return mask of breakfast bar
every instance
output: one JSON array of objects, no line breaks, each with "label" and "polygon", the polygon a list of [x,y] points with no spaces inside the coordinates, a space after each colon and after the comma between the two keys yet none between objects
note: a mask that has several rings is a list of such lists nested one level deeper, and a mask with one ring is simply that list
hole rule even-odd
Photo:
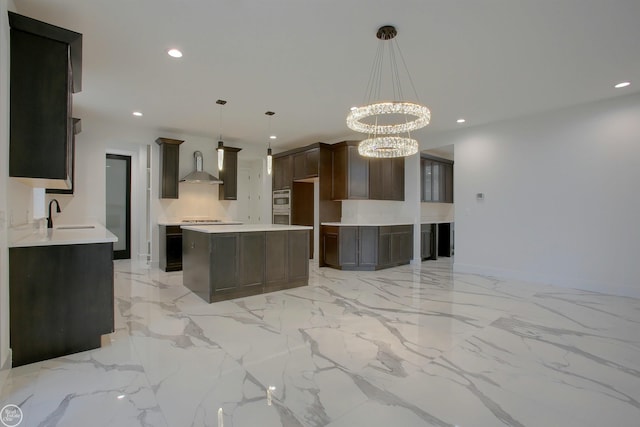
[{"label": "breakfast bar", "polygon": [[182,226],[183,236],[183,285],[209,303],[307,285],[309,276],[309,231],[313,227],[265,224],[221,225],[190,225]]}]

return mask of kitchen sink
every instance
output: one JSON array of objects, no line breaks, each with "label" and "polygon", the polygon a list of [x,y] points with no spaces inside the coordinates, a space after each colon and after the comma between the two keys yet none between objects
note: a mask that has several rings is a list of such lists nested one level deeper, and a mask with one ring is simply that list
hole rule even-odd
[{"label": "kitchen sink", "polygon": [[68,230],[87,229],[93,229],[96,227],[93,225],[72,225],[68,226],[59,226],[54,229],[61,230]]}]

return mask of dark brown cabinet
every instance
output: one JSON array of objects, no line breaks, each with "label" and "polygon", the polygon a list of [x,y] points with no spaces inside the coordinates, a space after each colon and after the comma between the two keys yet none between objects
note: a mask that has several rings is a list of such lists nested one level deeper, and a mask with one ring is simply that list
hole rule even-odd
[{"label": "dark brown cabinet", "polygon": [[182,231],[179,225],[160,225],[159,234],[159,267],[165,271],[178,271],[182,270]]},{"label": "dark brown cabinet", "polygon": [[368,158],[361,156],[358,152],[357,142],[351,140],[332,145],[332,176],[333,180],[332,195],[333,200],[389,200],[404,201],[404,181],[405,167],[404,158]]},{"label": "dark brown cabinet", "polygon": [[313,148],[305,151],[293,154],[293,180],[295,181],[318,177],[319,158],[320,150],[319,148]]},{"label": "dark brown cabinet", "polygon": [[387,226],[379,227],[379,240],[378,249],[379,253],[385,255],[379,257],[378,264],[381,267],[387,267],[409,263],[413,255],[413,225],[398,225],[396,226]]},{"label": "dark brown cabinet", "polygon": [[404,201],[404,181],[405,165],[404,158],[371,158],[369,161],[369,199],[374,200],[389,200]]},{"label": "dark brown cabinet", "polygon": [[185,141],[167,138],[157,138],[156,142],[160,147],[160,161],[159,159],[160,168],[159,173],[160,181],[159,198],[179,199],[179,145]]},{"label": "dark brown cabinet", "polygon": [[435,224],[421,224],[421,259],[423,260],[435,258],[437,255],[435,252],[435,229],[434,231]]},{"label": "dark brown cabinet", "polygon": [[413,256],[413,225],[396,225],[394,226],[323,226],[321,231],[324,248],[323,258],[325,265],[344,270],[376,270],[409,263]]},{"label": "dark brown cabinet", "polygon": [[369,161],[367,158],[360,156],[356,145],[350,145],[342,143],[332,147],[332,160],[333,172],[332,195],[332,200],[361,199],[369,199]]},{"label": "dark brown cabinet", "polygon": [[72,93],[81,91],[82,61],[82,34],[71,31],[20,15],[8,11],[10,30],[10,122],[9,175],[17,178],[28,185],[43,188],[70,190],[72,185],[73,143]]},{"label": "dark brown cabinet", "polygon": [[273,178],[272,189],[275,190],[291,189],[293,180],[293,156],[289,155],[278,157],[273,157]]},{"label": "dark brown cabinet", "polygon": [[238,153],[242,149],[231,147],[224,147],[224,161],[223,168],[220,172],[219,176],[223,183],[219,185],[219,200],[237,200],[238,178]]},{"label": "dark brown cabinet", "polygon": [[308,230],[266,231],[227,233],[205,233],[188,230],[183,230],[183,284],[206,301],[211,302],[224,300],[306,285],[308,281],[309,272],[308,267]]},{"label": "dark brown cabinet", "polygon": [[114,332],[113,243],[88,244],[17,247],[9,249],[10,319],[12,362],[13,367],[101,347],[101,335]]},{"label": "dark brown cabinet", "polygon": [[74,194],[75,176],[75,136],[81,132],[81,119],[77,118],[73,118],[73,131],[71,143],[71,155],[70,159],[71,177],[71,189],[63,189],[47,188],[45,193],[54,194],[63,194],[72,195]]},{"label": "dark brown cabinet", "polygon": [[453,162],[448,160],[422,155],[420,165],[421,173],[421,202],[453,203]]}]

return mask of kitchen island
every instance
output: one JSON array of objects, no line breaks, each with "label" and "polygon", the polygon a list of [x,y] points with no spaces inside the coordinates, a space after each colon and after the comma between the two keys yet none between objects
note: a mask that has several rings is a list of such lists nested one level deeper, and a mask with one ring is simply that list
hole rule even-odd
[{"label": "kitchen island", "polygon": [[183,285],[209,303],[307,285],[309,276],[309,231],[313,227],[264,224],[221,225],[182,225]]},{"label": "kitchen island", "polygon": [[114,332],[113,253],[113,244],[118,238],[100,224],[87,225],[63,225],[50,229],[36,229],[30,225],[10,230],[9,251],[10,327],[10,340],[12,351],[13,367],[100,347],[102,335]]}]

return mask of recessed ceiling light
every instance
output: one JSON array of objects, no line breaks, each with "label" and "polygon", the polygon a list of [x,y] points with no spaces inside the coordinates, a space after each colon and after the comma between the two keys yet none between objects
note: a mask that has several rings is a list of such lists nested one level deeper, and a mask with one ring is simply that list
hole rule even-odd
[{"label": "recessed ceiling light", "polygon": [[120,394],[122,395],[118,395],[117,398],[118,399],[120,400],[126,397],[124,394]]},{"label": "recessed ceiling light", "polygon": [[463,118],[460,118],[459,120],[458,118],[456,122],[462,124],[460,123],[464,123],[467,121]]},{"label": "recessed ceiling light", "polygon": [[171,57],[176,58],[181,58],[183,55],[181,51],[177,49],[171,49],[167,52]]},{"label": "recessed ceiling light", "polygon": [[277,139],[276,135],[272,135],[271,134],[270,139],[274,140]]},{"label": "recessed ceiling light", "polygon": [[626,82],[621,82],[615,85],[614,88],[623,88],[629,86],[630,86],[631,83],[628,81],[624,81]]},{"label": "recessed ceiling light", "polygon": [[132,114],[135,116],[139,117],[143,116],[143,113],[139,111],[134,111]]},{"label": "recessed ceiling light", "polygon": [[350,111],[353,111],[357,109],[357,107],[356,106],[352,106],[350,109]]}]

